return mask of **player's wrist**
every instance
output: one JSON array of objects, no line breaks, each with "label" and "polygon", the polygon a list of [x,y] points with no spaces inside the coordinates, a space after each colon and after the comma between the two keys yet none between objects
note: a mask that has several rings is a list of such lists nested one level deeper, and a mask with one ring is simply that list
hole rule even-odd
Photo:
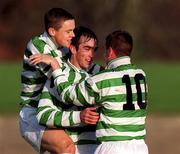
[{"label": "player's wrist", "polygon": [[52,58],[50,62],[50,64],[52,68],[53,72],[54,71],[60,68],[60,64],[58,63],[56,59]]}]

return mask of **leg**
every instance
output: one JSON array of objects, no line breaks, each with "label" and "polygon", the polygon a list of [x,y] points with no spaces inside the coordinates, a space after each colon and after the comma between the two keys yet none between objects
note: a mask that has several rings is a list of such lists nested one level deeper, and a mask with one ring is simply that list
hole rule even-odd
[{"label": "leg", "polygon": [[46,151],[48,151],[52,153],[59,154],[65,153],[74,154],[75,152],[75,146],[73,142],[70,138],[65,132],[64,130],[60,129],[48,129],[46,128],[43,134],[41,142],[41,152]]},{"label": "leg", "polygon": [[32,107],[23,107],[20,112],[19,117],[19,126],[21,135],[25,140],[27,142],[35,149],[38,153],[48,151],[56,154],[61,153],[69,153],[74,154],[75,148],[75,147],[72,141],[66,133],[61,129],[47,129],[43,126],[39,125],[37,120],[36,117],[36,109]]}]

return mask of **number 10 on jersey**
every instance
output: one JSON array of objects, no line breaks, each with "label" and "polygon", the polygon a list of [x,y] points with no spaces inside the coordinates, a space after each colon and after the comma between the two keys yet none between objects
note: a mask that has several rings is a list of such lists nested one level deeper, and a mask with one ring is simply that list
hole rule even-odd
[{"label": "number 10 on jersey", "polygon": [[[144,78],[143,74],[142,74],[138,73],[140,74],[136,74],[134,78],[136,90],[137,92],[137,103],[140,109],[146,109],[147,103],[147,90],[145,76]],[[122,82],[125,83],[126,89],[126,104],[123,105],[123,110],[135,110],[135,105],[133,103],[132,89],[131,85],[131,81],[129,75],[124,75],[122,79]],[[140,83],[141,80],[143,80],[143,82],[145,89],[145,99],[143,103],[142,99],[143,101],[142,95],[142,91]]]}]

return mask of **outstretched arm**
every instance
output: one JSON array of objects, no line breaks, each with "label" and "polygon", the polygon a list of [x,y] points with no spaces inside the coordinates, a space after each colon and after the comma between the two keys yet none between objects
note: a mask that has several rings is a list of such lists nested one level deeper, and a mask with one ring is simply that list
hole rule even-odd
[{"label": "outstretched arm", "polygon": [[37,115],[38,122],[42,125],[44,125],[51,128],[54,127],[69,127],[82,125],[82,123],[87,124],[92,124],[92,125],[96,124],[99,118],[99,115],[96,111],[95,113],[96,108],[92,107],[91,108],[87,108],[81,111],[77,111],[71,110],[67,111],[63,110],[68,107],[64,105],[64,104],[60,102],[56,96],[54,96],[48,91],[50,91],[54,90],[49,88],[50,82],[48,81],[45,86],[38,106]]},{"label": "outstretched arm", "polygon": [[52,74],[54,78],[54,83],[57,88],[58,93],[63,102],[65,102],[69,104],[73,104],[72,103],[78,106],[90,106],[95,105],[99,98],[99,92],[96,84],[93,80],[95,79],[92,77],[83,80],[79,83],[72,84],[67,80],[72,77],[70,76],[73,74],[69,73],[66,73],[66,72],[59,69],[59,70],[54,71]]}]

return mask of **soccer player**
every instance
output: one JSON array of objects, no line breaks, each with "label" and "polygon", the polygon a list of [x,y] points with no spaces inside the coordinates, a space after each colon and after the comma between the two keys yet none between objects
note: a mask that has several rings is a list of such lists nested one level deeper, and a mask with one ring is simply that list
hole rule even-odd
[{"label": "soccer player", "polygon": [[28,42],[26,49],[24,53],[23,68],[21,76],[21,100],[20,105],[21,107],[19,117],[20,131],[23,138],[34,147],[35,151],[42,152],[46,150],[53,153],[60,153],[67,152],[72,153],[75,149],[74,144],[72,141],[64,131],[60,129],[45,129],[45,127],[39,125],[36,116],[37,112],[36,112],[41,93],[45,83],[47,79],[51,77],[51,70],[49,66],[44,64],[41,64],[34,66],[29,63],[29,57],[34,54],[41,53],[48,54],[60,61],[63,56],[63,52],[61,50],[62,47],[70,47],[71,40],[74,36],[75,21],[73,16],[68,12],[61,8],[52,8],[46,13],[44,17],[45,31],[42,35],[34,37]]},{"label": "soccer player", "polygon": [[145,127],[145,123],[147,103],[147,89],[146,76],[143,70],[132,64],[131,65],[130,57],[132,50],[133,45],[133,41],[131,35],[125,31],[119,30],[109,34],[106,38],[106,52],[107,70],[106,70],[95,75],[76,84],[72,85],[69,84],[68,80],[71,76],[71,74],[68,74],[57,68],[56,62],[52,65],[53,70],[55,70],[53,74],[55,79],[55,85],[57,86],[59,94],[63,101],[69,104],[73,103],[79,106],[94,105],[98,105],[100,113],[100,118],[96,128],[96,137],[101,143],[98,147],[95,153],[98,154],[117,154],[121,153],[126,154],[148,154],[148,150],[147,146],[144,141],[146,133]]},{"label": "soccer player", "polygon": [[[64,127],[66,131],[70,136],[76,145],[76,154],[80,153],[81,154],[94,153],[95,149],[96,149],[97,145],[95,134],[95,126],[94,126],[97,122],[99,118],[99,114],[95,112],[94,113],[95,107],[87,108],[86,109],[75,106],[65,106],[60,100],[56,89],[54,86],[54,81],[49,79],[46,83],[42,93],[38,108],[37,118],[40,124],[50,128],[55,127]],[[63,70],[67,72],[73,74],[71,79],[69,79],[70,84],[74,84],[90,76],[87,72],[86,72],[92,64],[95,51],[97,47],[97,38],[95,34],[90,29],[81,26],[74,29],[75,36],[72,40],[70,47],[70,52],[71,54],[68,59],[66,64],[64,62]],[[35,55],[31,56],[30,60],[32,64],[36,64],[40,59],[46,59],[47,55]],[[101,69],[96,64],[96,69],[90,69],[94,72]],[[83,114],[87,114],[87,116],[83,116]],[[92,124],[90,125],[85,125],[83,124]],[[81,113],[80,111],[83,109],[84,109]],[[73,111],[76,110],[77,112]],[[40,58],[34,58],[39,57]],[[86,113],[89,112],[89,114]]]}]

